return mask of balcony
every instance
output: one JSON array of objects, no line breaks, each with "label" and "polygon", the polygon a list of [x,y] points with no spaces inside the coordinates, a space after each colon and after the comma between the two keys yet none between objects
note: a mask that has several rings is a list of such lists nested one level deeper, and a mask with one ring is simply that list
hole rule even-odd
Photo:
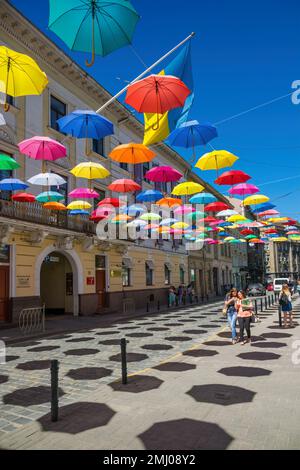
[{"label": "balcony", "polygon": [[18,220],[56,228],[63,230],[68,230],[87,234],[88,235],[96,235],[96,227],[94,223],[86,218],[79,216],[72,216],[68,215],[67,211],[53,211],[46,209],[39,203],[24,203],[1,199],[0,200],[0,217],[4,217],[10,219]]}]

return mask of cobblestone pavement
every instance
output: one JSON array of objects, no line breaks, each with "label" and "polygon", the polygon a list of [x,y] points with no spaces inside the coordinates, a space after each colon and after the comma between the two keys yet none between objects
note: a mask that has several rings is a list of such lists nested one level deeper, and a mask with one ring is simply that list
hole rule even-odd
[{"label": "cobblestone pavement", "polygon": [[11,345],[6,348],[6,364],[1,364],[0,375],[0,442],[2,435],[16,430],[48,413],[50,406],[50,373],[49,368],[51,359],[58,359],[60,364],[59,374],[60,398],[60,406],[68,405],[81,400],[104,384],[110,383],[120,378],[120,339],[125,336],[129,342],[127,346],[128,356],[128,373],[133,373],[156,365],[179,352],[185,351],[201,341],[205,341],[215,332],[223,328],[226,323],[221,314],[221,302],[215,302],[209,305],[187,307],[182,309],[155,314],[148,313],[143,317],[128,320],[104,327],[66,334]]}]

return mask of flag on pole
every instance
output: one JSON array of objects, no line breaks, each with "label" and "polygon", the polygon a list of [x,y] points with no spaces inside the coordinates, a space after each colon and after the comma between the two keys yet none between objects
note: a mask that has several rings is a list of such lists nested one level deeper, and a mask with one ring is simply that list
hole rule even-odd
[{"label": "flag on pole", "polygon": [[144,119],[145,127],[143,144],[148,146],[165,140],[173,130],[187,120],[194,98],[194,85],[192,72],[191,55],[191,40],[182,49],[179,53],[160,73],[160,75],[171,75],[177,77],[183,81],[187,87],[191,90],[191,94],[187,98],[183,108],[176,108],[159,116],[159,127],[156,131],[152,129],[156,127],[157,121],[157,114],[144,113]]}]

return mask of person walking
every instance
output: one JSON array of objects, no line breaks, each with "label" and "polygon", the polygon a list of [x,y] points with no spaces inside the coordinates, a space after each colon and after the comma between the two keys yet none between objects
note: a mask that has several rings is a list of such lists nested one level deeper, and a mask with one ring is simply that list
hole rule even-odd
[{"label": "person walking", "polygon": [[187,295],[189,299],[190,304],[191,303],[193,303],[193,283],[190,283],[187,288]]},{"label": "person walking", "polygon": [[289,316],[289,321],[290,327],[293,327],[293,322],[292,301],[292,295],[289,288],[288,284],[283,284],[282,289],[279,296],[279,303],[281,307],[282,311],[284,315],[284,328],[288,328],[288,318]]},{"label": "person walking", "polygon": [[[239,324],[240,332],[240,341],[243,346],[246,342],[251,343],[251,319],[253,312],[253,304],[251,300],[246,298],[246,295],[244,291],[239,291],[237,296],[238,298],[236,303],[237,315]],[[244,332],[245,328],[247,333],[247,340],[244,339]]]},{"label": "person walking", "polygon": [[225,304],[225,308],[227,311],[227,317],[228,325],[231,330],[232,340],[232,344],[236,344],[237,343],[236,322],[237,318],[237,314],[236,303],[238,299],[237,294],[237,289],[233,288],[232,288],[228,294],[226,295]]},{"label": "person walking", "polygon": [[175,306],[176,302],[176,290],[174,286],[171,286],[169,289],[169,307],[171,307]]},{"label": "person walking", "polygon": [[298,280],[297,283],[296,289],[298,293],[299,297],[300,295],[300,280]]}]

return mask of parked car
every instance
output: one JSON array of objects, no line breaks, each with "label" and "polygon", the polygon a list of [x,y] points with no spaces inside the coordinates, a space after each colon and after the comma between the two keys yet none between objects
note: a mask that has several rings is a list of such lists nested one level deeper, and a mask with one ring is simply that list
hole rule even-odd
[{"label": "parked car", "polygon": [[266,288],[260,283],[252,283],[251,285],[250,283],[246,290],[248,296],[262,296],[266,295]]},{"label": "parked car", "polygon": [[289,285],[290,280],[287,278],[275,278],[273,282],[274,292],[280,292],[283,284],[287,284]]}]

